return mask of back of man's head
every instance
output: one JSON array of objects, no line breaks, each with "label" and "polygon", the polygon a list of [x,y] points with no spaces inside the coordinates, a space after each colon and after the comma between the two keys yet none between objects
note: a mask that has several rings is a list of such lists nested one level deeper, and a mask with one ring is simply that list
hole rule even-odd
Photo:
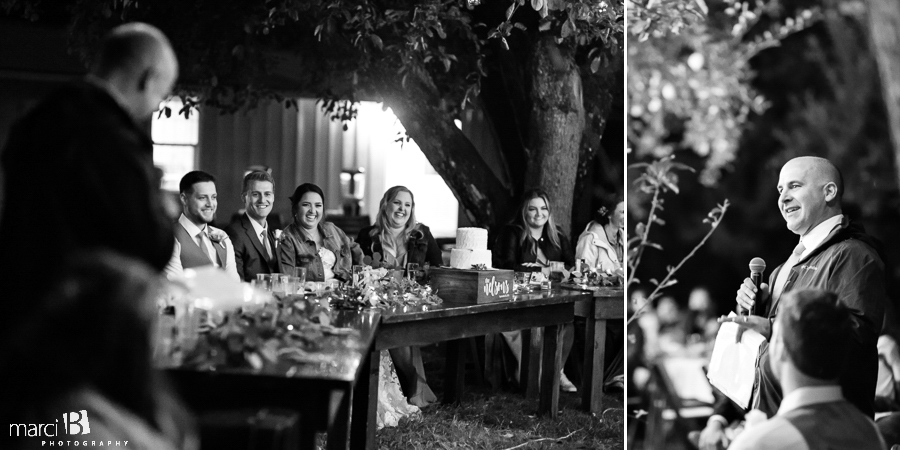
[{"label": "back of man's head", "polygon": [[169,41],[161,31],[150,25],[136,22],[122,25],[112,30],[104,39],[101,44],[98,56],[92,68],[92,73],[101,78],[106,78],[116,72],[122,72],[137,74],[145,68],[156,64],[166,51],[170,51],[171,47]]},{"label": "back of man's head", "polygon": [[788,292],[781,301],[778,316],[778,321],[785,351],[797,369],[807,376],[822,380],[836,380],[844,370],[848,356],[852,325],[849,310],[839,302],[835,293],[811,289]]},{"label": "back of man's head", "polygon": [[163,100],[169,95],[178,75],[178,62],[169,42],[161,31],[150,25],[139,23],[129,23],[115,28],[106,37],[102,43],[98,56],[92,68],[93,75],[107,82],[108,86],[116,93],[120,103],[133,118],[140,121],[149,118]]},{"label": "back of man's head", "polygon": [[193,191],[193,187],[195,183],[210,182],[215,183],[215,177],[208,173],[201,171],[191,171],[182,177],[179,184],[179,190],[180,194],[191,194]]}]

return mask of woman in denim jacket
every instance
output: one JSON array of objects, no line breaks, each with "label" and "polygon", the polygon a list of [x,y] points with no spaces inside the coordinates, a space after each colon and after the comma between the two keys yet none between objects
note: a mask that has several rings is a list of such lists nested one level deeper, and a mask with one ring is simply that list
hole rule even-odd
[{"label": "woman in denim jacket", "polygon": [[306,183],[297,187],[291,198],[293,221],[286,229],[282,236],[278,249],[278,255],[283,273],[292,274],[295,267],[307,267],[306,281],[350,280],[352,265],[360,263],[362,259],[362,253],[359,246],[348,238],[345,233],[332,223],[322,221],[324,210],[324,193],[316,184]]}]

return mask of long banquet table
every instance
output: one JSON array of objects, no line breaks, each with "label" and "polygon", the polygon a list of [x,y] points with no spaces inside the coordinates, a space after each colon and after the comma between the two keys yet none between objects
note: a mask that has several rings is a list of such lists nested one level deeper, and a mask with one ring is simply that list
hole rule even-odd
[{"label": "long banquet table", "polygon": [[[602,413],[602,390],[605,367],[604,355],[606,343],[606,331],[608,322],[624,320],[625,315],[624,291],[623,287],[600,287],[591,289],[593,298],[575,303],[575,315],[586,319],[585,334],[585,349],[581,391],[582,399],[582,407],[587,411],[598,414]],[[563,288],[581,290],[581,289],[564,285]]]},{"label": "long banquet table", "polygon": [[267,367],[262,370],[240,369],[201,370],[182,368],[168,368],[167,373],[181,396],[194,411],[248,408],[284,408],[300,412],[300,449],[315,449],[316,432],[327,431],[327,449],[347,448],[353,387],[359,379],[367,381],[364,375],[378,366],[378,358],[369,360],[381,318],[380,311],[370,310],[360,312],[352,311],[335,312],[333,325],[353,329],[354,333],[327,336],[321,350],[312,354],[310,361],[301,363],[291,362]]},{"label": "long banquet table", "polygon": [[[376,449],[375,432],[376,426],[377,386],[380,367],[377,363],[379,351],[402,346],[418,346],[447,341],[447,357],[444,402],[457,402],[462,394],[464,376],[463,351],[466,338],[493,333],[543,327],[543,356],[540,398],[538,412],[555,418],[558,410],[560,370],[562,362],[562,325],[573,321],[575,302],[591,300],[591,292],[555,288],[551,290],[515,295],[514,300],[474,305],[454,303],[452,298],[444,298],[443,305],[384,310],[369,360],[376,362],[368,366],[368,380],[361,379],[356,385],[353,397],[353,408],[350,437],[352,449]],[[523,364],[521,374],[537,372],[537,359],[526,357],[525,339],[523,339]]]}]

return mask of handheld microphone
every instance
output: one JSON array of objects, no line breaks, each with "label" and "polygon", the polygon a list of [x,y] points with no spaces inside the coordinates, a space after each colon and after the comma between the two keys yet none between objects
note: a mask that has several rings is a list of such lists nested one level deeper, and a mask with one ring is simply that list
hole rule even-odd
[{"label": "handheld microphone", "polygon": [[[757,300],[760,292],[760,287],[762,280],[762,275],[766,267],[765,261],[762,258],[756,257],[751,260],[749,264],[750,274],[750,278],[753,283],[757,289]],[[749,314],[753,314],[755,309],[756,302],[754,302],[754,305],[748,313]]]}]

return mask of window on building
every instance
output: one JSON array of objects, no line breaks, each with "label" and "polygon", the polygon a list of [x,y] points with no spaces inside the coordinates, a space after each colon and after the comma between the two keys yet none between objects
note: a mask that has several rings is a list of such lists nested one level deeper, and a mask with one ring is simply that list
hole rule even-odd
[{"label": "window on building", "polygon": [[153,157],[155,165],[163,171],[162,189],[178,193],[178,185],[181,178],[187,173],[195,169],[199,136],[199,115],[198,111],[192,111],[188,119],[178,113],[182,107],[182,102],[179,98],[175,97],[164,102],[161,106],[170,108],[172,112],[171,117],[166,117],[165,114],[154,113],[151,128],[151,135],[154,145]]}]

